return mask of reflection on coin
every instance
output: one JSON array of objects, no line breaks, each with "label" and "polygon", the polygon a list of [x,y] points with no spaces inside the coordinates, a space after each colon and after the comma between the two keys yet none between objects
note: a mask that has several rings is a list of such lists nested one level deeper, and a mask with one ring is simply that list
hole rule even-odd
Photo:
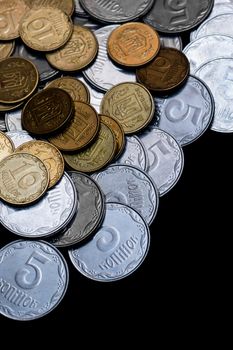
[{"label": "reflection on coin", "polygon": [[15,152],[20,152],[29,153],[38,157],[45,165],[48,171],[49,175],[49,183],[48,188],[53,187],[61,178],[64,172],[64,160],[62,155],[56,147],[49,143],[44,141],[37,140],[33,140],[23,144],[16,149]]},{"label": "reflection on coin", "polygon": [[14,145],[10,138],[4,133],[0,131],[0,161],[6,157],[14,152]]},{"label": "reflection on coin", "polygon": [[143,85],[136,83],[122,83],[117,85],[112,88],[105,94],[101,103],[100,109],[102,114],[114,117],[122,126],[125,133],[128,134],[134,133],[140,130],[146,126],[151,120],[154,114],[154,102],[152,97],[150,93]]},{"label": "reflection on coin", "polygon": [[69,226],[59,235],[52,238],[51,243],[58,247],[64,247],[76,244],[76,243],[80,242],[91,235],[96,229],[100,225],[105,213],[105,208],[104,197],[97,183],[90,177],[82,173],[76,172],[68,172],[74,183],[79,197],[79,202],[78,213],[74,218]]},{"label": "reflection on coin", "polygon": [[18,109],[14,111],[12,111],[5,113],[5,119],[6,129],[9,131],[21,131],[23,130],[21,122],[21,116],[22,110]]},{"label": "reflection on coin", "polygon": [[157,54],[159,50],[160,46],[160,42],[158,33],[149,26],[145,24],[138,22],[130,22],[122,25],[113,30],[109,36],[107,44],[108,53],[112,60],[113,60],[119,64],[134,67],[140,66],[145,64],[151,61]]},{"label": "reflection on coin", "polygon": [[131,208],[125,205],[116,203],[106,203],[106,214],[102,226],[91,241],[79,248],[68,251],[70,258],[76,269],[85,276],[94,280],[107,282],[119,280],[131,274],[140,266],[147,254],[149,248],[150,238],[149,230],[148,226],[139,214]]},{"label": "reflection on coin", "polygon": [[112,159],[115,153],[116,148],[116,144],[115,137],[113,133],[109,127],[102,122],[100,122],[100,128],[99,133],[94,143],[89,147],[84,150],[77,153],[73,154],[64,153],[63,155],[66,162],[71,168],[78,171],[87,172],[93,172],[98,170],[102,168],[108,164]]},{"label": "reflection on coin", "polygon": [[103,115],[100,115],[100,120],[104,122],[113,132],[115,136],[116,142],[116,152],[115,157],[117,158],[122,152],[124,148],[125,144],[125,140],[124,131],[121,125],[118,121],[111,117]]},{"label": "reflection on coin", "polygon": [[46,190],[48,186],[49,181],[49,177],[48,172],[43,162],[38,158],[30,154],[24,153],[17,153],[9,155],[0,162],[0,198],[4,200],[8,203],[18,205],[22,205],[31,203],[39,199],[43,195]]},{"label": "reflection on coin", "polygon": [[65,260],[59,251],[51,245],[45,242],[39,241],[25,241],[21,240],[12,242],[7,245],[0,250],[0,267],[1,271],[0,286],[0,313],[9,318],[23,321],[37,319],[49,313],[57,306],[64,296],[68,283],[68,268]]},{"label": "reflection on coin", "polygon": [[38,72],[35,66],[29,61],[25,59],[18,57],[11,57],[0,61],[0,82],[1,80],[0,89],[0,102],[5,103],[16,103],[26,99],[34,92],[37,86],[39,78]]},{"label": "reflection on coin", "polygon": [[0,60],[1,60],[10,56],[12,53],[14,49],[15,44],[14,41],[10,41],[12,42],[6,42],[6,43],[4,42],[0,43]]},{"label": "reflection on coin", "polygon": [[33,139],[26,131],[22,130],[23,131],[10,131],[6,132],[6,134],[12,141],[15,147],[16,148],[22,144],[29,141],[33,140]]},{"label": "reflection on coin", "polygon": [[72,22],[70,18],[63,12],[60,9],[51,7],[42,7],[40,8],[33,8],[27,12],[20,24],[19,30],[21,38],[26,45],[35,50],[40,51],[51,51],[57,49],[66,43],[72,34],[73,28]]},{"label": "reflection on coin", "polygon": [[48,6],[60,9],[61,10],[67,14],[69,16],[71,16],[74,10],[74,4],[73,0],[25,0],[25,1],[28,5],[30,8],[37,7],[41,7]]},{"label": "reflection on coin", "polygon": [[60,48],[60,49],[46,55],[47,59],[52,66],[60,70],[67,71],[72,71],[79,70],[87,66],[95,57],[97,53],[98,49],[98,43],[96,38],[94,34],[87,28],[79,25],[75,25],[72,34],[70,38],[65,45]]},{"label": "reflection on coin", "polygon": [[98,173],[93,174],[92,177],[96,180],[106,197],[106,202],[118,202],[124,204],[126,204],[138,212],[149,225],[153,221],[157,212],[159,201],[158,191],[152,179],[143,171],[135,167],[127,165],[112,165]]},{"label": "reflection on coin", "polygon": [[160,33],[159,34],[161,47],[171,47],[180,50],[182,50],[182,40],[180,36],[171,36]]}]

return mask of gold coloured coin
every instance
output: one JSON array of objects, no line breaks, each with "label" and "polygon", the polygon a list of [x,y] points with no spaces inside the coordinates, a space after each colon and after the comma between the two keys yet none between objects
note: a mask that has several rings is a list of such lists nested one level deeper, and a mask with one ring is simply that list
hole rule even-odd
[{"label": "gold coloured coin", "polygon": [[49,183],[48,187],[50,188],[54,186],[58,182],[62,176],[64,172],[64,159],[60,151],[54,146],[48,142],[44,141],[36,140],[32,140],[34,141],[29,141],[19,146],[14,152],[18,152],[29,153],[38,157],[45,165],[48,171],[49,175]]},{"label": "gold coloured coin", "polygon": [[42,7],[46,6],[58,8],[64,12],[69,16],[70,16],[73,14],[74,8],[74,1],[72,0],[25,0],[28,5],[30,8],[37,7]]},{"label": "gold coloured coin", "polygon": [[110,116],[115,118],[121,125],[123,129],[126,134],[131,134],[141,130],[143,128],[148,125],[152,118],[154,114],[155,107],[153,98],[150,93],[143,85],[136,83],[130,83],[121,83],[111,88],[104,96],[101,103],[100,110],[101,114]]},{"label": "gold coloured coin", "polygon": [[3,132],[0,131],[0,161],[6,157],[14,152],[14,145],[10,138],[6,136]]},{"label": "gold coloured coin", "polygon": [[94,172],[106,166],[112,159],[115,153],[116,147],[116,142],[114,134],[111,130],[105,123],[101,122],[100,125],[100,130],[97,138],[95,142],[91,146],[80,152],[75,154],[63,154],[66,162],[72,169],[86,173]]},{"label": "gold coloured coin", "polygon": [[23,58],[17,57],[10,57],[0,61],[0,103],[11,104],[15,104],[24,100],[33,94],[38,84],[39,78],[38,70],[32,62]]},{"label": "gold coloured coin", "polygon": [[63,89],[64,90],[70,94],[74,102],[79,102],[77,101],[89,103],[90,101],[90,93],[88,89],[85,84],[81,81],[73,77],[66,76],[54,80],[49,83],[46,86],[46,88],[54,87]]},{"label": "gold coloured coin", "polygon": [[0,103],[0,112],[5,112],[16,109],[22,105],[23,103],[22,101],[21,103],[13,104],[4,104]]},{"label": "gold coloured coin", "polygon": [[124,131],[122,127],[117,120],[111,117],[104,115],[100,115],[100,120],[104,122],[113,132],[115,136],[116,140],[116,152],[115,157],[117,158],[122,152],[124,148],[125,144],[125,138]]},{"label": "gold coloured coin", "polygon": [[21,38],[26,45],[35,50],[40,51],[51,51],[57,49],[65,44],[69,39],[72,33],[73,29],[73,25],[71,19],[64,12],[57,8],[49,7],[43,7],[39,8],[32,8],[23,18],[20,24],[19,30]]},{"label": "gold coloured coin", "polygon": [[0,163],[0,198],[7,202],[11,204],[19,205],[23,205],[31,203],[35,201],[41,197],[47,189],[49,181],[49,177],[47,169],[44,163],[40,159],[33,155],[26,153],[14,153],[3,159]]},{"label": "gold coloured coin", "polygon": [[94,108],[90,105],[86,103],[82,102],[74,102],[75,108],[75,112],[73,117],[71,121],[62,132],[51,137],[47,139],[59,149],[63,151],[77,151],[91,143],[96,136],[99,130],[99,126],[100,122],[98,115]]},{"label": "gold coloured coin", "polygon": [[4,42],[0,43],[0,60],[4,59],[8,57],[12,54],[13,51],[15,46],[15,42],[13,41],[9,42]]},{"label": "gold coloured coin", "polygon": [[46,58],[51,65],[57,69],[65,71],[72,71],[79,70],[87,66],[95,57],[97,53],[98,49],[98,42],[95,36],[88,28],[77,25],[75,25],[72,35],[68,42],[61,48],[51,53],[46,54]]}]

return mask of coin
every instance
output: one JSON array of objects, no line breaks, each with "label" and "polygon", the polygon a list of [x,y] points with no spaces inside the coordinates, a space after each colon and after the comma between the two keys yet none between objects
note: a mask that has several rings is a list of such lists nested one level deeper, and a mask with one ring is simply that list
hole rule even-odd
[{"label": "coin", "polygon": [[117,120],[111,117],[103,115],[100,115],[100,120],[104,122],[113,132],[115,136],[116,142],[116,152],[115,157],[117,158],[122,152],[124,148],[125,144],[125,138],[124,131],[122,127]]},{"label": "coin", "polygon": [[71,35],[73,30],[73,25],[71,19],[63,12],[60,9],[51,7],[43,7],[39,8],[33,8],[27,12],[20,24],[19,30],[21,38],[26,45],[35,50],[40,51],[51,51],[57,49],[62,46],[67,42]]},{"label": "coin", "polygon": [[78,102],[74,102],[75,107],[75,111],[74,115],[72,119],[61,133],[56,134],[48,138],[50,142],[56,146],[59,149],[63,151],[77,151],[86,146],[92,142],[96,136],[99,130],[100,124],[99,118],[94,108],[90,105],[86,103],[76,101]]},{"label": "coin", "polygon": [[70,154],[64,153],[63,155],[66,162],[72,169],[86,173],[94,172],[102,168],[108,164],[112,159],[115,153],[116,148],[116,144],[115,137],[113,133],[109,127],[102,122],[100,122],[100,128],[99,133],[96,140],[91,146],[80,152],[75,154]]},{"label": "coin", "polygon": [[32,133],[39,134],[39,135],[46,134],[59,130],[62,127],[70,120],[73,114],[74,104],[70,95],[65,91],[61,89],[57,88],[50,88],[41,91],[32,97],[26,104],[23,109],[22,114],[22,122],[23,128]]},{"label": "coin", "polygon": [[24,103],[22,102],[15,104],[4,104],[0,103],[0,112],[6,112],[16,109],[22,105]]},{"label": "coin", "polygon": [[15,148],[16,148],[22,144],[29,141],[33,140],[33,138],[24,130],[20,131],[16,130],[18,131],[10,131],[6,132],[6,135],[11,139],[13,143]]},{"label": "coin", "polygon": [[64,172],[64,160],[62,155],[58,149],[54,146],[48,142],[37,140],[33,140],[19,146],[14,152],[20,152],[29,153],[38,157],[45,165],[48,171],[49,175],[49,183],[48,188],[53,187],[61,178]]},{"label": "coin", "polygon": [[0,114],[0,131],[5,131],[6,130],[6,126],[4,118],[5,117]]},{"label": "coin", "polygon": [[81,102],[85,102],[89,103],[90,101],[90,94],[88,89],[86,85],[81,81],[75,78],[75,77],[64,76],[62,77],[52,81],[46,85],[46,89],[48,87],[54,87],[63,89],[71,95],[73,101],[76,102],[80,101]]},{"label": "coin", "polygon": [[39,75],[37,70],[35,66],[29,61],[25,59],[18,57],[11,57],[0,61],[0,103],[15,104],[24,100],[33,94],[37,86],[39,79]]},{"label": "coin", "polygon": [[136,69],[136,76],[138,81],[146,86],[150,90],[164,93],[176,88],[183,84],[187,78],[189,73],[189,62],[187,58],[183,53],[176,49],[172,48],[161,48],[156,58],[151,62],[144,67]]},{"label": "coin", "polygon": [[150,93],[143,85],[136,83],[122,83],[117,85],[112,88],[104,95],[100,108],[101,114],[113,117],[121,124],[125,133],[128,134],[134,133],[140,130],[146,126],[151,120],[154,114],[154,102],[152,97]]},{"label": "coin", "polygon": [[48,172],[43,162],[38,158],[30,154],[24,153],[14,153],[3,159],[0,163],[0,198],[4,200],[8,203],[18,205],[22,205],[31,203],[39,199],[43,195],[46,190],[48,186],[49,181],[49,177]]},{"label": "coin", "polygon": [[168,35],[160,33],[159,35],[160,39],[160,43],[161,47],[170,47],[175,48],[179,50],[182,50],[182,40],[180,36],[170,35]]},{"label": "coin", "polygon": [[4,133],[0,131],[0,161],[6,157],[14,152],[14,145],[10,138]]},{"label": "coin", "polygon": [[75,6],[75,14],[78,16],[85,17],[89,17],[89,16],[86,12],[82,7],[79,0],[74,0]]},{"label": "coin", "polygon": [[37,7],[43,7],[47,6],[57,8],[64,12],[69,16],[71,16],[74,10],[74,1],[72,0],[25,0],[25,1],[28,5],[30,8]]},{"label": "coin", "polygon": [[102,226],[95,235],[91,241],[79,248],[70,250],[69,255],[71,261],[77,270],[85,276],[94,280],[108,282],[120,280],[134,272],[141,264],[145,258],[148,252],[150,241],[150,235],[148,226],[140,215],[134,210],[126,205],[115,203],[106,203],[106,214]]},{"label": "coin", "polygon": [[14,49],[15,44],[14,41],[10,41],[12,42],[4,42],[0,43],[0,60],[4,59],[10,56],[12,53]]},{"label": "coin", "polygon": [[22,110],[16,110],[14,111],[13,111],[5,113],[5,121],[6,129],[9,131],[22,131],[21,116]]},{"label": "coin", "polygon": [[103,96],[105,95],[102,92],[98,91],[91,86],[83,77],[78,77],[79,80],[86,84],[90,93],[90,104],[94,107],[97,112],[98,114],[100,110],[100,106]]},{"label": "coin", "polygon": [[159,37],[157,33],[154,29],[147,25],[142,23],[136,22],[127,23],[120,26],[113,30],[111,34],[109,35],[107,45],[108,53],[112,60],[113,60],[119,64],[134,67],[140,66],[145,64],[151,61],[157,54],[159,50],[160,46],[160,42]]},{"label": "coin", "polygon": [[7,317],[18,321],[33,320],[41,317],[49,313],[57,306],[64,296],[67,288],[69,274],[67,264],[61,253],[54,246],[42,241],[26,241],[20,240],[12,242],[5,246],[0,251],[0,267],[1,271],[0,286],[0,313]]}]

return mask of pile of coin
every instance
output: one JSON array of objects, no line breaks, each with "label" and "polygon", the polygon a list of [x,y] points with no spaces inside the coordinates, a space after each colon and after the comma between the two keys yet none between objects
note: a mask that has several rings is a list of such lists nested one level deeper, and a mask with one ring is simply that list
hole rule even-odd
[{"label": "pile of coin", "polygon": [[[184,164],[182,147],[198,139],[210,125],[213,130],[231,132],[231,107],[222,103],[232,96],[227,84],[231,84],[231,52],[224,49],[232,41],[230,25],[223,34],[221,23],[232,18],[223,11],[233,10],[233,4],[228,1],[202,1],[192,0],[180,2],[154,0],[79,0],[34,0],[0,1],[0,112],[0,213],[0,222],[5,229],[23,238],[0,249],[0,313],[16,320],[31,320],[45,315],[59,304],[68,286],[68,267],[58,248],[69,247],[69,256],[76,269],[87,277],[97,281],[116,281],[129,275],[139,267],[145,258],[150,244],[150,226],[158,213],[159,198],[171,190],[181,176]],[[179,33],[193,29],[191,43],[182,50],[182,41]],[[218,40],[228,56],[217,58],[211,49]],[[42,237],[47,241],[34,240]],[[221,85],[219,80],[223,70]]]}]

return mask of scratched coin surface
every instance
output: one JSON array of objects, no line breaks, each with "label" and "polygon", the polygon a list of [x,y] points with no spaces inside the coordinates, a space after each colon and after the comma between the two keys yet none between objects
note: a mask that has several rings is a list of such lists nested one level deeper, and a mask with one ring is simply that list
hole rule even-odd
[{"label": "scratched coin surface", "polygon": [[48,142],[37,140],[33,140],[19,146],[15,151],[16,152],[30,153],[38,157],[45,165],[48,171],[49,175],[49,183],[48,188],[53,187],[61,178],[64,172],[64,160],[62,155],[58,149],[54,146]]},{"label": "scratched coin surface", "polygon": [[6,157],[14,152],[14,145],[11,139],[4,133],[0,131],[0,161]]},{"label": "scratched coin surface", "polygon": [[22,122],[23,128],[32,133],[38,134],[42,135],[57,131],[67,123],[71,118],[73,114],[74,108],[74,104],[71,97],[68,92],[58,88],[48,88],[50,89],[45,89],[33,96],[26,104],[23,109],[22,114]]},{"label": "scratched coin surface", "polygon": [[93,174],[92,176],[97,182],[105,195],[106,202],[116,202],[126,204],[137,211],[144,219],[148,225],[151,224],[155,217],[158,209],[159,199],[158,191],[152,179],[142,170],[132,166],[126,165],[110,165],[105,169],[98,173]]},{"label": "scratched coin surface", "polygon": [[47,6],[57,8],[61,10],[67,14],[69,16],[71,16],[74,10],[74,1],[72,0],[25,0],[25,1],[28,5],[30,8],[37,7],[42,7]]},{"label": "scratched coin surface", "polygon": [[14,111],[10,111],[6,113],[5,114],[5,123],[7,131],[21,131],[23,130],[21,122],[21,116],[22,110],[18,109]]},{"label": "scratched coin surface", "polygon": [[9,243],[0,250],[0,268],[1,272],[0,285],[0,313],[8,318],[20,321],[33,320],[44,316],[53,310],[57,306],[64,296],[67,289],[69,272],[67,264],[61,253],[54,246],[42,241],[27,241],[20,240]]},{"label": "scratched coin surface", "polygon": [[115,136],[116,142],[116,152],[115,157],[117,158],[122,152],[125,146],[125,137],[123,128],[116,119],[113,118],[108,116],[102,115],[100,115],[100,120],[104,122],[113,132]]},{"label": "scratched coin surface", "polygon": [[24,130],[18,130],[16,131],[7,131],[6,134],[12,141],[14,145],[15,149],[16,148],[22,144],[29,141],[33,140],[33,137],[30,135]]},{"label": "scratched coin surface", "polygon": [[79,199],[79,203],[78,212],[72,221],[64,231],[59,235],[55,236],[51,239],[51,243],[58,247],[64,247],[68,246],[73,245],[82,241],[91,235],[98,228],[102,221],[104,217],[105,211],[105,203],[104,196],[99,186],[92,178],[87,175],[83,173],[75,172],[68,172],[68,173],[73,181],[77,191]]},{"label": "scratched coin surface", "polygon": [[39,80],[39,76],[38,71],[34,65],[30,61],[23,58],[17,57],[10,57],[0,61],[0,103],[16,103],[24,100],[30,96],[35,90],[37,86]]},{"label": "scratched coin surface", "polygon": [[115,118],[119,122],[123,128],[124,132],[127,134],[135,133],[143,128],[148,125],[152,118],[154,114],[155,107],[154,106],[154,101],[150,93],[143,85],[136,83],[122,83],[117,85],[112,88],[105,94],[101,103],[101,114],[111,116]]},{"label": "scratched coin surface", "polygon": [[144,21],[152,26],[157,30],[161,32],[168,33],[177,33],[189,30],[198,25],[208,16],[212,9],[215,0],[183,0],[179,1],[167,0],[156,0],[151,10],[147,13],[143,19]]},{"label": "scratched coin surface", "polygon": [[107,282],[116,281],[129,275],[135,271],[141,264],[145,258],[148,252],[150,241],[150,234],[148,226],[142,217],[133,209],[126,205],[115,203],[106,203],[106,214],[102,225],[91,241],[79,248],[70,250],[69,255],[72,262],[76,269],[85,276],[93,280]]},{"label": "scratched coin surface", "polygon": [[138,22],[131,22],[119,26],[112,31],[108,38],[107,45],[108,53],[112,60],[121,65],[135,67],[143,65],[151,61],[157,54],[160,48],[160,41],[158,33],[149,25]]},{"label": "scratched coin surface", "polygon": [[57,8],[49,7],[43,7],[39,8],[33,8],[27,12],[20,24],[19,30],[21,38],[26,45],[35,50],[40,51],[51,51],[59,48],[65,44],[68,40],[72,34],[73,29],[73,25],[71,19],[64,12]]},{"label": "scratched coin surface", "polygon": [[10,41],[12,42],[4,42],[0,43],[0,60],[1,60],[10,56],[12,53],[14,49],[15,45],[14,41]]},{"label": "scratched coin surface", "polygon": [[23,205],[31,203],[37,200],[44,194],[47,189],[49,181],[49,175],[47,169],[45,165],[40,159],[33,155],[25,153],[15,153],[10,155],[3,159],[0,163],[0,198],[4,200],[8,203],[18,205]]},{"label": "scratched coin surface", "polygon": [[176,49],[172,48],[161,48],[156,58],[144,67],[140,68],[137,68],[136,73],[137,80],[142,84],[143,84],[150,90],[157,92],[163,93],[168,92],[178,87],[185,82],[188,76],[189,72],[189,62],[186,56],[180,51]]},{"label": "scratched coin surface", "polygon": [[71,36],[67,43],[58,50],[51,53],[47,53],[46,57],[50,64],[54,67],[60,70],[65,71],[74,71],[79,70],[85,67],[92,62],[96,55],[98,50],[98,42],[94,34],[88,28],[83,26],[75,25]]}]

